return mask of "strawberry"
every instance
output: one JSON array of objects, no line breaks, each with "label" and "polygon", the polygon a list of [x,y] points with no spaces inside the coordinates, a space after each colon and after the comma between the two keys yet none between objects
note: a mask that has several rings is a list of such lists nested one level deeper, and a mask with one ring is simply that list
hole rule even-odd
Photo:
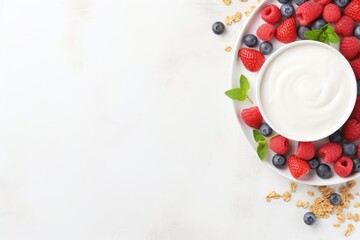
[{"label": "strawberry", "polygon": [[354,28],[354,23],[353,19],[347,16],[342,16],[339,20],[335,25],[334,29],[336,33],[340,36],[351,36],[353,32]]},{"label": "strawberry", "polygon": [[287,138],[284,137],[279,135],[271,139],[269,145],[270,149],[274,152],[278,154],[285,154],[288,150],[289,146],[289,142]]},{"label": "strawberry", "polygon": [[246,123],[245,124],[252,128],[259,129],[263,121],[263,119],[259,110],[257,106],[242,110],[241,115],[242,120]]},{"label": "strawberry", "polygon": [[298,142],[298,150],[297,148],[296,156],[300,158],[305,160],[309,160],[313,158],[315,155],[315,148],[312,142]]},{"label": "strawberry", "polygon": [[322,5],[323,6],[327,5],[333,0],[314,0],[314,2],[316,2]]},{"label": "strawberry", "polygon": [[248,48],[241,48],[238,53],[238,55],[244,65],[246,69],[252,72],[256,72],[260,70],[265,61],[265,59],[264,55],[260,52],[256,50]]},{"label": "strawberry", "polygon": [[342,153],[342,146],[336,143],[328,142],[320,147],[318,151],[319,156],[323,159],[325,163],[331,163],[335,161],[340,157]]},{"label": "strawberry", "polygon": [[299,6],[296,10],[295,12],[296,18],[301,25],[306,26],[307,26],[316,19],[320,17],[322,15],[323,7],[322,5],[316,2],[312,2],[308,1]]},{"label": "strawberry", "polygon": [[352,159],[346,156],[342,156],[337,160],[335,161],[334,166],[334,170],[337,175],[341,177],[346,177],[350,175],[352,171],[353,166],[353,162]]},{"label": "strawberry", "polygon": [[340,42],[339,50],[343,55],[346,59],[351,60],[356,57],[360,49],[360,47],[359,40],[355,37],[343,37]]},{"label": "strawberry", "polygon": [[290,172],[294,178],[298,179],[305,175],[310,171],[310,167],[308,163],[302,159],[294,155],[290,155],[288,159],[288,165]]},{"label": "strawberry", "polygon": [[294,17],[289,17],[291,18],[286,18],[276,29],[275,35],[277,40],[283,43],[287,43],[294,42],[297,38],[297,27],[296,22]]},{"label": "strawberry", "polygon": [[278,23],[281,19],[281,14],[280,10],[276,5],[272,4],[269,4],[271,5],[267,5],[263,10],[262,8],[261,14],[261,18],[266,22],[270,24],[274,24]]},{"label": "strawberry", "polygon": [[357,120],[353,118],[349,118],[343,126],[342,129],[343,129],[343,133],[345,140],[350,141],[355,141],[360,138],[360,122]]},{"label": "strawberry", "polygon": [[360,22],[360,0],[353,0],[348,4],[344,10],[344,14],[347,16],[351,17],[354,21],[359,22]]},{"label": "strawberry", "polygon": [[360,58],[358,58],[356,59],[351,61],[350,64],[354,72],[356,79],[360,79]]},{"label": "strawberry", "polygon": [[322,15],[323,13],[323,19],[329,23],[334,23],[338,21],[341,17],[341,12],[339,7],[335,4],[329,4],[325,6]]},{"label": "strawberry", "polygon": [[266,23],[264,23],[257,29],[256,34],[258,38],[264,41],[268,41],[272,40],[275,34],[275,30],[276,30],[274,26],[270,24]]},{"label": "strawberry", "polygon": [[356,102],[354,108],[352,112],[351,117],[354,118],[359,121],[360,119],[360,96],[357,96]]}]

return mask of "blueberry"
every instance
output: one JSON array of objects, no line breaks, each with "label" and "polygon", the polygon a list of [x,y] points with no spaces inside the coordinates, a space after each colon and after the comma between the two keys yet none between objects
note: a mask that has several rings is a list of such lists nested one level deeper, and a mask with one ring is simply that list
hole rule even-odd
[{"label": "blueberry", "polygon": [[280,7],[281,13],[281,15],[285,17],[289,17],[293,16],[295,10],[293,6],[290,4],[284,4]]},{"label": "blueberry", "polygon": [[359,97],[360,93],[360,80],[357,80],[357,94]]},{"label": "blueberry", "polygon": [[292,0],[278,0],[279,3],[285,4],[290,2]]},{"label": "blueberry", "polygon": [[333,193],[329,196],[329,200],[332,205],[336,206],[340,204],[341,202],[341,196],[337,193]]},{"label": "blueberry", "polygon": [[310,160],[308,162],[311,169],[315,169],[319,166],[320,162],[318,158],[316,157],[315,157]]},{"label": "blueberry", "polygon": [[359,25],[355,27],[354,32],[354,36],[359,39],[360,39],[360,25]]},{"label": "blueberry", "polygon": [[305,224],[310,225],[314,224],[316,220],[316,218],[315,214],[311,212],[307,212],[306,214],[305,212],[303,219],[305,223]]},{"label": "blueberry", "polygon": [[272,133],[272,129],[267,123],[263,123],[260,125],[260,129],[259,129],[261,134],[266,137],[270,136]]},{"label": "blueberry", "polygon": [[286,163],[286,158],[282,155],[277,154],[273,156],[272,161],[272,162],[275,167],[280,169],[284,167]]},{"label": "blueberry", "polygon": [[352,156],[356,154],[357,152],[357,147],[355,143],[351,142],[346,142],[342,144],[342,146],[343,154],[347,156]]},{"label": "blueberry", "polygon": [[249,47],[253,47],[257,46],[258,42],[258,41],[257,37],[253,34],[248,34],[244,36],[243,41],[245,45]]},{"label": "blueberry", "polygon": [[338,7],[343,8],[347,6],[349,4],[349,0],[334,0],[334,2]]},{"label": "blueberry", "polygon": [[219,35],[223,33],[225,30],[225,26],[222,22],[218,21],[219,22],[215,22],[212,26],[212,30],[215,34]]},{"label": "blueberry", "polygon": [[301,26],[301,24],[297,29],[297,34],[300,39],[305,40],[307,39],[304,34],[306,31],[310,31],[312,29],[310,28],[305,26]]},{"label": "blueberry", "polygon": [[265,41],[266,42],[262,42],[259,46],[259,49],[262,54],[266,55],[270,54],[273,50],[273,46],[271,42]]},{"label": "blueberry", "polygon": [[324,164],[318,164],[320,165],[316,168],[316,172],[319,177],[323,179],[327,179],[331,177],[332,173],[331,174],[331,169],[328,165]]},{"label": "blueberry", "polygon": [[329,136],[329,141],[331,142],[335,142],[339,143],[342,142],[343,138],[341,133],[339,130],[335,132]]},{"label": "blueberry", "polygon": [[309,0],[294,0],[295,4],[299,6]]},{"label": "blueberry", "polygon": [[327,23],[323,18],[319,18],[315,20],[311,23],[311,26],[312,30],[318,30],[325,26]]},{"label": "blueberry", "polygon": [[354,160],[353,158],[353,170],[351,171],[356,172],[360,172],[360,159],[359,158],[355,158]]}]

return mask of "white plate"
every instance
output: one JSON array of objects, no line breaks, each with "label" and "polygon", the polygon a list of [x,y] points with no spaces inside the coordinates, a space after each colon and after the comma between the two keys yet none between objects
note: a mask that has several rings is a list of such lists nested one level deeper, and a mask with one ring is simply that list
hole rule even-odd
[{"label": "white plate", "polygon": [[[238,37],[234,48],[231,73],[231,79],[232,87],[238,87],[240,75],[243,74],[247,77],[250,83],[251,87],[248,94],[254,102],[254,105],[248,101],[240,102],[234,101],[234,105],[241,128],[255,154],[257,145],[253,138],[253,129],[247,126],[242,120],[239,114],[242,109],[248,108],[253,106],[257,106],[256,91],[257,86],[256,81],[259,72],[254,73],[247,70],[243,65],[238,57],[239,48],[246,47],[242,42],[243,36],[249,33],[255,34],[258,27],[259,26],[264,23],[260,16],[262,8],[269,4],[274,4],[278,6],[282,6],[277,0],[265,0],[258,5],[246,21]],[[333,175],[330,179],[321,179],[316,175],[315,170],[311,170],[310,173],[300,179],[295,179],[291,174],[288,168],[278,169],[273,166],[271,160],[274,154],[268,147],[268,152],[266,157],[263,161],[268,167],[278,174],[292,181],[310,185],[328,185],[339,184],[356,178],[360,176],[360,173],[350,175],[349,177],[345,178],[339,177],[332,169]],[[290,140],[289,151],[288,153],[296,153],[297,142]],[[275,38],[272,42],[274,48],[273,52],[274,52],[286,44],[279,43]],[[329,141],[326,139],[314,142],[316,149],[322,144]],[[257,156],[252,159],[247,160],[249,161],[261,161]],[[331,45],[335,48],[338,49],[338,45]],[[303,40],[297,39],[297,41],[305,41]],[[266,58],[272,55],[267,55]],[[298,7],[295,4],[294,7]],[[332,164],[330,164],[331,168]]]}]

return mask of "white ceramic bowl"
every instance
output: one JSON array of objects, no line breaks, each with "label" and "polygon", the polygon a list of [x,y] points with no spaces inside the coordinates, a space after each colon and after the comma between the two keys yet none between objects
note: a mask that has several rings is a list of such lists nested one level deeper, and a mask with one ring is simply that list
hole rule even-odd
[{"label": "white ceramic bowl", "polygon": [[309,142],[316,141],[327,137],[340,128],[346,121],[349,117],[355,105],[357,93],[356,79],[350,65],[340,52],[328,45],[314,41],[298,41],[286,45],[279,49],[270,56],[262,67],[257,78],[257,83],[256,96],[259,109],[265,121],[279,134],[286,137],[291,140]]}]

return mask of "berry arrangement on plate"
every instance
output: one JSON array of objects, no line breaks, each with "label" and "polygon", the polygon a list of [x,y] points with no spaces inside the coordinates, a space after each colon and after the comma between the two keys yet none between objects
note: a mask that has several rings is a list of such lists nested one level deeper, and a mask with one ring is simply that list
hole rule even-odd
[{"label": "berry arrangement on plate", "polygon": [[348,179],[357,176],[360,169],[360,81],[357,81],[358,95],[353,111],[350,117],[341,128],[326,138],[313,142],[299,142],[291,140],[276,133],[264,119],[258,107],[251,97],[250,84],[262,68],[267,59],[273,52],[290,43],[297,41],[306,41],[311,40],[321,42],[332,46],[340,52],[350,64],[356,79],[360,80],[360,0],[313,0],[309,1],[303,0],[269,0],[259,6],[258,11],[251,16],[257,19],[257,24],[244,29],[241,38],[237,54],[238,62],[244,70],[241,74],[238,86],[225,92],[227,96],[235,100],[239,118],[242,124],[252,131],[252,137],[257,146],[257,154],[261,160],[269,159],[272,165],[279,171],[289,171],[294,179],[305,181],[316,178],[323,179],[330,179],[335,176]]}]

